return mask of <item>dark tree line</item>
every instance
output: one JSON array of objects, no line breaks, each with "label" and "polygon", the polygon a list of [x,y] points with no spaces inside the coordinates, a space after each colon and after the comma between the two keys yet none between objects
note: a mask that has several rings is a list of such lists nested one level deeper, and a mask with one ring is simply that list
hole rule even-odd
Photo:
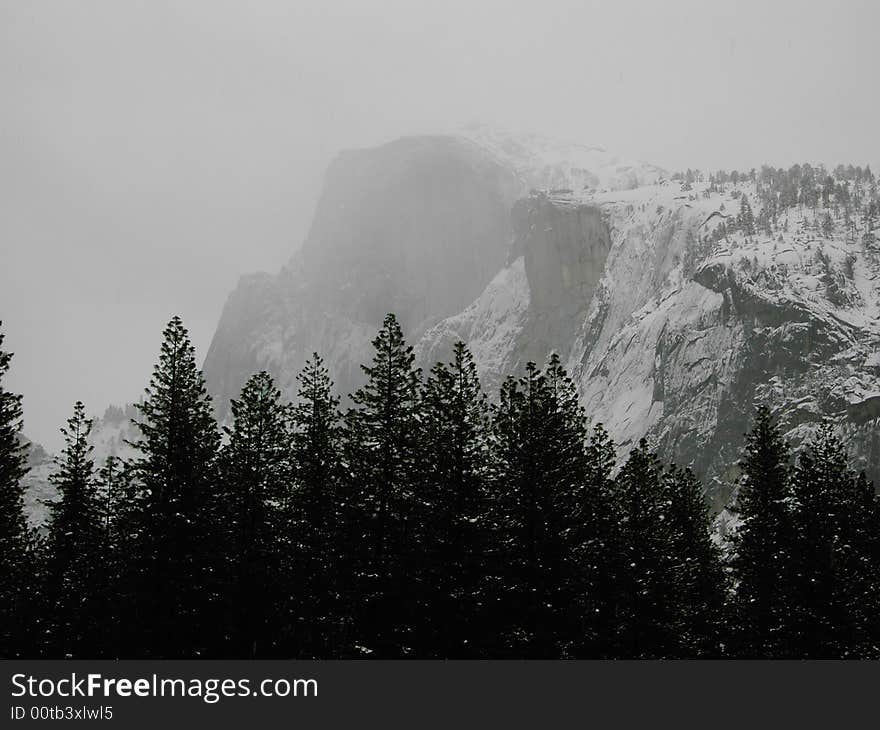
[{"label": "dark tree line", "polygon": [[[187,333],[178,317],[166,327],[160,357],[138,409],[136,458],[94,464],[89,443],[91,424],[79,402],[62,433],[66,442],[51,480],[58,492],[45,538],[27,530],[24,516],[20,397],[0,390],[0,656],[57,657],[546,658],[877,657],[880,653],[880,510],[871,485],[847,469],[844,449],[827,427],[794,459],[766,408],[759,410],[745,445],[737,502],[742,521],[727,555],[712,540],[701,484],[689,470],[662,463],[643,440],[615,473],[616,449],[601,425],[592,426],[558,357],[506,380],[492,405],[482,391],[474,362],[464,343],[424,376],[391,314],[374,341],[374,360],[364,368],[365,383],[343,413],[323,361],[315,354],[298,377],[298,398],[289,405],[266,372],[253,375],[231,407],[231,422],[220,431]],[[7,371],[11,355],[0,352],[0,377]]]}]

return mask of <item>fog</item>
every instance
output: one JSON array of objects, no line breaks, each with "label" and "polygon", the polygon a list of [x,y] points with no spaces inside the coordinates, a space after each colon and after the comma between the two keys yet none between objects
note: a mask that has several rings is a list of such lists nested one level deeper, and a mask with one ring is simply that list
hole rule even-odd
[{"label": "fog", "polygon": [[178,2],[1,0],[0,19],[0,311],[7,348],[16,353],[7,387],[25,395],[26,434],[53,449],[61,443],[57,432],[78,397],[92,413],[137,397],[147,383],[165,322],[176,312],[183,317],[203,358],[225,299],[241,272],[279,268],[303,239],[326,166],[338,149],[377,144],[403,134],[445,131],[476,121],[599,145],[673,169],[787,165],[796,161],[880,163],[877,132],[878,6],[870,1],[832,4],[697,2],[389,2]]}]

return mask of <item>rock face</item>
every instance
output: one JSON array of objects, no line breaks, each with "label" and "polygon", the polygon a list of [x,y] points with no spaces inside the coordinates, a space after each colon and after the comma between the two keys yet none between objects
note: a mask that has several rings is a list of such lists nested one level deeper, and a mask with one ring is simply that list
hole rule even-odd
[{"label": "rock face", "polygon": [[419,333],[435,322],[465,309],[502,267],[507,257],[510,207],[524,189],[524,182],[486,150],[465,138],[436,136],[401,139],[376,149],[344,152],[331,164],[310,232],[300,251],[278,275],[245,276],[226,304],[203,368],[222,417],[229,399],[236,396],[247,377],[262,368],[271,371],[288,395],[295,390],[295,376],[311,352],[318,351],[330,366],[340,392],[348,393],[359,385],[359,365],[369,357],[371,341],[386,312],[396,312],[408,334]]},{"label": "rock face", "polygon": [[[682,195],[679,186],[668,183],[586,196],[581,203],[538,198],[514,215],[514,255],[523,251],[526,272],[542,271],[527,277],[528,293],[516,274],[524,261],[519,257],[465,313],[429,329],[419,347],[429,360],[450,343],[450,328],[470,343],[485,381],[492,386],[528,358],[539,362],[552,350],[559,352],[578,385],[582,402],[592,420],[606,425],[623,455],[643,436],[666,458],[692,467],[705,480],[713,506],[719,510],[730,495],[742,442],[757,403],[771,404],[795,448],[810,436],[824,418],[836,423],[856,462],[876,482],[880,476],[880,443],[875,429],[880,412],[880,325],[878,319],[880,257],[871,242],[847,240],[844,234],[825,239],[814,234],[812,212],[789,210],[786,232],[774,237],[732,234],[725,240],[708,243],[709,219],[720,210],[737,211],[740,192],[754,199],[754,185],[741,185],[734,195],[703,192]],[[557,263],[562,260],[543,237],[580,229],[585,262],[573,298]],[[548,224],[560,217],[572,223],[571,210],[598,210],[602,213],[571,227]],[[472,313],[491,311],[490,346],[479,333]],[[514,300],[507,317],[497,303]],[[505,332],[504,346],[499,346],[496,332]],[[502,282],[512,282],[508,292],[498,291]]]},{"label": "rock face", "polygon": [[492,283],[476,302],[461,314],[437,325],[426,332],[417,349],[418,359],[426,369],[434,362],[446,359],[455,340],[470,342],[486,385],[494,390],[505,375],[518,370],[529,360],[542,361],[551,350],[566,356],[586,316],[598,284],[604,273],[606,260],[611,247],[611,236],[601,209],[594,205],[576,202],[566,197],[552,198],[544,194],[536,194],[520,200],[513,207],[511,215],[512,237],[509,256],[511,263]]},{"label": "rock face", "polygon": [[344,153],[330,168],[312,229],[302,248],[280,274],[245,276],[227,303],[204,367],[208,383],[221,411],[251,373],[267,368],[290,398],[295,395],[295,375],[313,349],[324,355],[343,395],[360,384],[359,364],[370,358],[370,343],[385,312],[397,312],[424,368],[447,358],[456,339],[469,343],[490,396],[504,377],[556,350],[576,383],[589,417],[607,426],[622,456],[644,436],[664,457],[692,467],[706,483],[716,509],[729,497],[741,444],[757,402],[773,406],[795,447],[826,418],[837,424],[857,462],[877,481],[880,452],[876,428],[880,410],[880,257],[870,236],[849,236],[842,222],[829,234],[817,231],[822,210],[786,208],[773,235],[712,235],[719,222],[738,213],[744,195],[757,216],[761,206],[754,182],[743,180],[720,193],[700,181],[685,186],[665,180],[657,167],[624,161],[598,148],[553,146],[535,139],[511,140],[473,130],[464,137],[412,137],[372,150]]}]

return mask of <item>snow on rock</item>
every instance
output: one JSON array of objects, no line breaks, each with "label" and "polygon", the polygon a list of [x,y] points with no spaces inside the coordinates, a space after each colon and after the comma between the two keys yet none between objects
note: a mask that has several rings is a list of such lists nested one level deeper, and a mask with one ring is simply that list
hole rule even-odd
[{"label": "snow on rock", "polygon": [[296,395],[296,375],[313,351],[324,357],[339,390],[346,395],[362,383],[360,365],[371,358],[371,342],[386,313],[395,312],[409,338],[416,337],[434,324],[467,308],[504,265],[507,254],[510,206],[524,192],[523,181],[485,149],[462,136],[407,137],[374,149],[345,151],[330,166],[311,228],[303,246],[279,274],[245,276],[227,301],[204,365],[207,383],[221,416],[249,376],[262,368],[272,373],[287,396]]},{"label": "snow on rock", "polygon": [[455,343],[461,341],[469,343],[484,388],[490,392],[498,388],[506,372],[516,366],[510,362],[514,350],[513,346],[523,329],[530,301],[528,283],[525,272],[524,259],[520,256],[497,274],[476,301],[459,314],[444,320],[428,330],[416,346],[415,351],[418,362],[427,367],[436,362],[449,360]]},{"label": "snow on rock", "polygon": [[[450,357],[452,343],[460,338],[470,345],[490,396],[503,378],[556,350],[574,379],[590,419],[604,423],[624,453],[645,436],[665,458],[693,468],[704,481],[717,511],[727,503],[737,472],[736,461],[756,403],[770,403],[795,447],[810,437],[824,418],[835,422],[859,465],[880,478],[880,444],[875,433],[880,410],[880,257],[872,235],[854,236],[834,210],[801,206],[781,208],[777,226],[750,236],[724,228],[748,205],[756,216],[762,211],[756,183],[746,175],[719,191],[700,178],[682,185],[655,166],[619,157],[602,149],[471,126],[456,136],[407,138],[379,148],[345,153],[331,166],[312,228],[303,247],[279,274],[245,277],[227,302],[204,368],[220,414],[250,374],[267,368],[288,397],[295,397],[295,376],[312,350],[324,356],[343,396],[361,384],[360,364],[371,357],[370,342],[386,312],[396,312],[423,368]],[[821,222],[833,213],[831,231]]]},{"label": "snow on rock", "polygon": [[486,125],[475,124],[462,128],[459,133],[489,151],[518,174],[530,188],[566,191],[576,194],[598,189],[620,190],[631,189],[670,177],[662,168],[643,162],[624,158],[601,147],[556,140],[537,134],[519,134]]},{"label": "snow on rock", "polygon": [[[621,449],[621,457],[644,436],[668,459],[693,468],[704,480],[715,508],[720,510],[730,496],[743,437],[758,401],[772,405],[794,447],[810,437],[824,418],[834,421],[846,437],[857,464],[877,478],[880,446],[874,432],[880,412],[880,372],[877,277],[879,260],[871,247],[838,235],[826,240],[811,233],[808,220],[822,213],[790,211],[790,230],[773,237],[734,234],[715,242],[710,235],[722,212],[733,216],[740,210],[738,197],[708,191],[703,183],[685,193],[677,183],[660,183],[632,189],[546,197],[547,204],[562,211],[578,205],[600,210],[610,233],[610,248],[596,284],[586,293],[591,299],[563,326],[530,327],[538,314],[535,303],[559,297],[560,280],[549,281],[550,291],[535,291],[546,284],[528,277],[529,294],[512,289],[506,298],[496,288],[507,278],[498,276],[490,298],[509,307],[508,326],[500,324],[497,306],[493,311],[493,330],[509,331],[507,347],[484,347],[483,337],[466,328],[454,330],[468,336],[480,369],[492,384],[523,361],[524,343],[532,343],[528,358],[540,361],[552,350],[562,353],[590,418],[605,425]],[[514,218],[513,241],[525,241],[524,256],[547,260],[546,242],[534,238],[535,220]],[[425,334],[429,339],[455,325],[454,317]],[[757,212],[753,183],[739,185]],[[586,232],[578,240],[586,247],[591,237]],[[421,348],[434,353],[436,342]]]},{"label": "snow on rock", "polygon": [[[91,456],[98,470],[109,456],[127,459],[132,457],[135,452],[128,442],[136,439],[138,434],[132,422],[138,413],[133,405],[123,407],[109,406],[101,418],[94,418],[89,442],[93,448]],[[49,480],[50,475],[55,471],[55,457],[47,452],[39,444],[29,443],[28,462],[29,470],[23,480],[25,491],[25,513],[31,527],[45,528],[49,515],[49,503],[57,499],[57,492]]]}]

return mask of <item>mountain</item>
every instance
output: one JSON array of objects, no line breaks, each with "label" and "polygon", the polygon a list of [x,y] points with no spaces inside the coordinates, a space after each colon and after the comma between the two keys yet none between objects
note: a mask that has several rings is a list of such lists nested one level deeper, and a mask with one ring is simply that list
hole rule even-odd
[{"label": "mountain", "polygon": [[723,216],[737,217],[744,199],[758,208],[756,185],[748,181],[721,194],[698,182],[685,194],[679,184],[668,182],[623,192],[598,193],[577,201],[536,195],[514,206],[514,259],[468,309],[429,330],[418,345],[424,361],[435,360],[459,337],[470,342],[485,381],[495,386],[503,376],[552,348],[561,353],[591,419],[604,424],[622,450],[646,436],[666,458],[692,467],[708,482],[716,509],[728,498],[739,450],[756,402],[772,403],[794,446],[809,436],[824,417],[837,422],[860,466],[877,476],[876,418],[880,413],[880,327],[878,323],[880,260],[871,234],[853,238],[840,228],[826,237],[814,230],[823,210],[787,209],[777,232],[746,235],[737,230],[716,241],[711,232]]},{"label": "mountain", "polygon": [[302,247],[279,274],[245,276],[227,301],[204,364],[205,375],[222,417],[229,399],[236,396],[246,379],[258,369],[269,369],[287,392],[294,388],[296,375],[307,357],[317,350],[333,365],[337,384],[346,393],[359,383],[360,367],[384,313],[394,310],[411,335],[459,311],[476,298],[506,261],[509,211],[513,202],[524,193],[524,182],[485,149],[465,138],[436,136],[401,139],[376,149],[344,152],[330,165],[311,228]]},{"label": "mountain", "polygon": [[278,275],[258,274],[243,277],[226,303],[203,367],[221,418],[247,378],[257,370],[268,369],[289,394],[305,358],[316,350],[331,364],[339,391],[348,394],[360,384],[360,364],[369,357],[371,341],[385,313],[395,311],[412,341],[436,323],[460,312],[473,302],[509,260],[511,208],[535,186],[627,188],[658,179],[663,173],[656,167],[620,159],[600,149],[554,143],[534,135],[522,138],[472,126],[461,134],[403,138],[377,148],[342,152],[329,167],[313,222],[303,245]]},{"label": "mountain", "polygon": [[[664,458],[693,468],[704,482],[723,531],[742,440],[757,402],[770,404],[795,448],[826,418],[836,424],[857,466],[880,484],[880,290],[880,250],[875,232],[880,210],[876,181],[868,168],[796,165],[786,170],[764,166],[760,171],[670,174],[653,165],[621,158],[602,149],[472,127],[459,134],[404,138],[373,149],[342,152],[329,168],[309,235],[280,273],[245,275],[227,301],[203,367],[220,419],[227,418],[229,402],[252,373],[266,368],[289,398],[295,398],[297,372],[313,350],[323,355],[342,395],[361,384],[360,365],[371,358],[371,342],[386,312],[396,312],[423,368],[448,357],[458,339],[469,343],[488,394],[494,394],[504,378],[556,350],[576,383],[589,417],[608,428],[622,456],[645,436]],[[132,413],[112,408],[95,424],[96,458],[126,453]],[[40,522],[48,455],[29,474],[31,519]]]},{"label": "mountain", "polygon": [[750,215],[762,216],[768,183],[752,175],[719,187],[705,178],[677,182],[656,166],[624,160],[600,148],[554,143],[535,136],[515,137],[476,127],[457,137],[407,138],[379,148],[342,154],[330,168],[312,229],[304,245],[280,274],[245,277],[228,301],[205,364],[206,378],[221,410],[252,371],[268,368],[292,397],[295,373],[310,350],[320,351],[331,364],[341,393],[357,388],[360,363],[369,358],[369,341],[386,311],[398,312],[425,368],[445,357],[456,339],[468,341],[490,392],[506,375],[554,350],[562,355],[592,418],[603,422],[623,449],[647,435],[666,457],[688,465],[712,482],[716,507],[726,499],[740,443],[756,399],[774,401],[794,443],[799,443],[824,416],[841,423],[863,465],[874,471],[871,405],[877,393],[876,263],[872,234],[832,221],[831,230],[817,230],[827,207],[799,204],[774,211],[774,224],[759,233],[732,228],[719,237],[719,226],[740,216],[745,200]]},{"label": "mountain", "polygon": [[279,274],[245,276],[227,303],[205,363],[207,382],[221,412],[250,373],[267,368],[292,398],[296,371],[312,349],[327,358],[342,394],[359,385],[359,365],[370,357],[369,342],[386,311],[397,312],[424,368],[447,356],[457,338],[469,343],[490,393],[509,375],[557,350],[576,382],[589,416],[607,427],[623,453],[645,435],[666,458],[692,467],[707,483],[716,510],[728,499],[741,443],[756,401],[773,405],[795,447],[826,417],[839,425],[859,465],[879,477],[876,419],[880,414],[880,296],[876,284],[880,267],[869,207],[878,197],[870,170],[803,166],[711,176],[692,172],[674,178],[656,166],[622,159],[600,148],[556,143],[535,136],[517,137],[474,126],[460,135],[408,138],[375,149],[344,153],[330,166],[312,228],[302,248]]}]

